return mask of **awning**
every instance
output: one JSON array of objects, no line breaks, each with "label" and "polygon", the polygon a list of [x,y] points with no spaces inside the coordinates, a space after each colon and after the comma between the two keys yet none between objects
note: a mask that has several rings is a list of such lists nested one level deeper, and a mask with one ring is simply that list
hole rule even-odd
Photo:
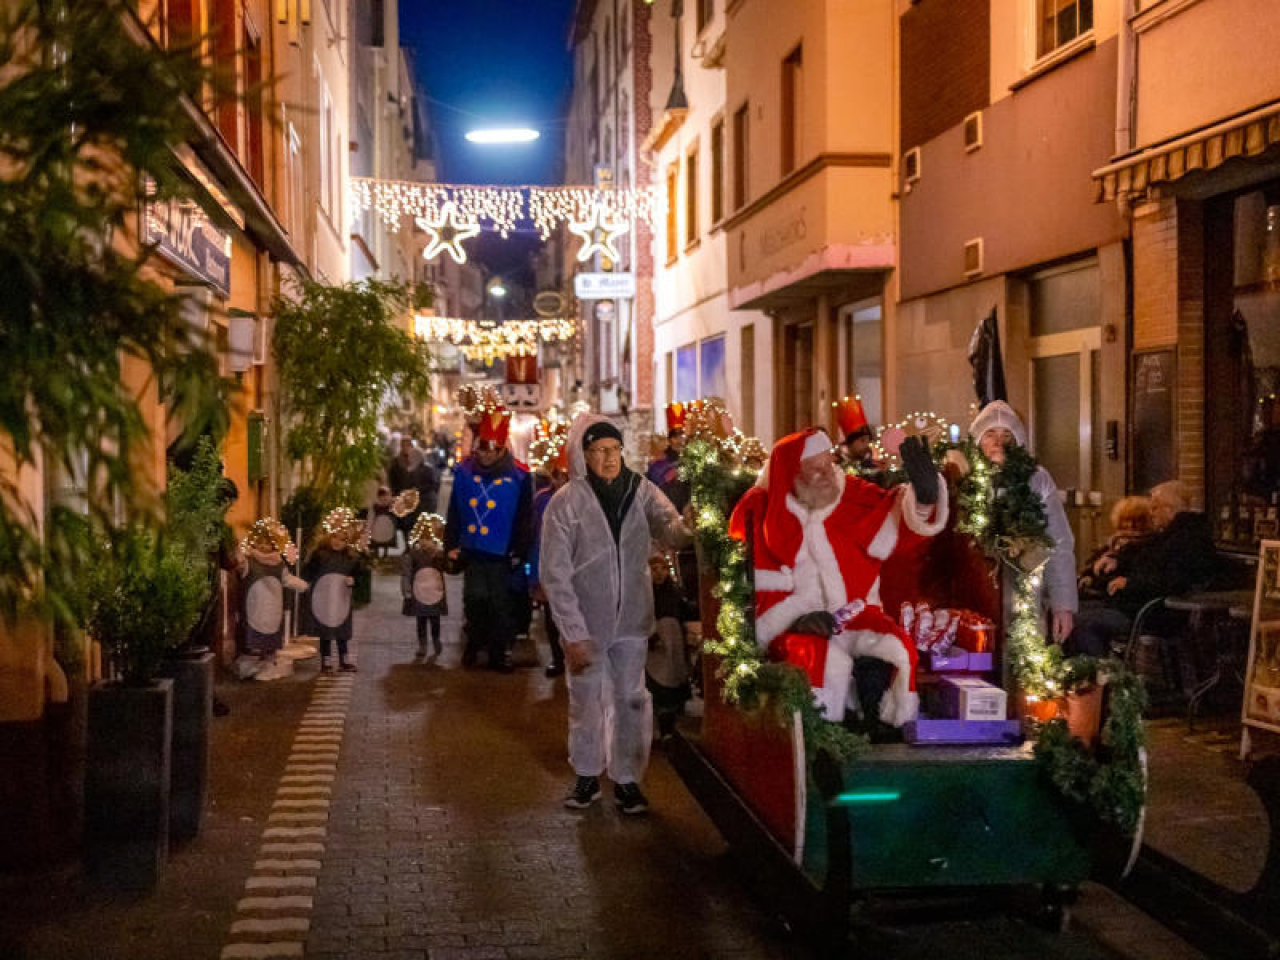
[{"label": "awning", "polygon": [[1257,156],[1280,142],[1280,99],[1249,112],[1162,144],[1155,145],[1116,160],[1093,172],[1099,202],[1141,194],[1152,184],[1173,181],[1193,172],[1212,170],[1232,158]]}]

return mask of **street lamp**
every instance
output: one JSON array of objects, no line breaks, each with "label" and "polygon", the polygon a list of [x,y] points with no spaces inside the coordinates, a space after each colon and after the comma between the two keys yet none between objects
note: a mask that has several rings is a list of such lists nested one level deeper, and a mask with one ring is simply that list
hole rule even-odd
[{"label": "street lamp", "polygon": [[525,143],[539,139],[540,135],[539,131],[530,128],[520,127],[511,127],[507,128],[482,128],[469,131],[464,136],[470,142],[480,144],[502,144]]}]

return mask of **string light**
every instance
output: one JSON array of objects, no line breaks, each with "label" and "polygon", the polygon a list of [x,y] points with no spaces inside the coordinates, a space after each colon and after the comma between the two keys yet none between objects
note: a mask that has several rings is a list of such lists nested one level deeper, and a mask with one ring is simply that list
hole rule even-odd
[{"label": "string light", "polygon": [[619,255],[615,241],[630,229],[628,222],[623,218],[612,215],[602,206],[593,208],[589,220],[571,220],[568,226],[569,231],[584,240],[576,258],[580,262],[587,262],[597,251],[611,261],[618,261]]},{"label": "string light", "polygon": [[423,252],[423,259],[431,261],[442,252],[447,252],[457,264],[464,264],[467,259],[466,254],[461,245],[463,241],[477,235],[481,229],[478,221],[473,218],[462,220],[457,207],[452,201],[445,204],[436,220],[429,220],[425,217],[417,217],[416,222],[430,237],[428,244]]},{"label": "string light", "polygon": [[660,195],[654,188],[539,187],[533,186],[481,186],[403,181],[375,178],[351,177],[347,186],[351,207],[357,213],[374,209],[390,231],[397,232],[404,217],[437,221],[449,203],[456,207],[462,220],[496,232],[505,238],[523,221],[531,221],[544,241],[559,225],[592,220],[598,210],[608,223],[642,221],[653,224],[662,213]]},{"label": "string light", "polygon": [[499,324],[492,321],[418,315],[415,319],[414,328],[418,336],[429,341],[446,342],[455,346],[470,360],[481,360],[488,362],[513,356],[536,356],[542,343],[569,341],[577,332],[576,322],[570,318],[535,318],[523,320],[509,320]]}]

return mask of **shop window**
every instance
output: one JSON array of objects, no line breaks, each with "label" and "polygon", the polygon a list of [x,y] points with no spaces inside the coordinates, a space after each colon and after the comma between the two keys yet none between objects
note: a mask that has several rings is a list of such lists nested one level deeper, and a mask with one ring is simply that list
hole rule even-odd
[{"label": "shop window", "polygon": [[689,402],[699,398],[697,378],[698,378],[698,360],[696,344],[689,344],[678,349],[676,353],[675,388],[674,402]]},{"label": "shop window", "polygon": [[883,384],[882,309],[881,300],[877,299],[851,305],[841,310],[841,337],[844,349],[843,394],[860,396],[869,422],[874,425],[881,424]]},{"label": "shop window", "polygon": [[1265,188],[1210,203],[1206,213],[1206,426],[1205,446],[1208,502],[1217,537],[1224,545],[1255,552],[1259,540],[1280,536],[1280,267],[1280,181]]},{"label": "shop window", "polygon": [[724,335],[704,339],[699,346],[699,392],[701,397],[726,397],[727,389],[725,364],[726,360],[726,341]]},{"label": "shop window", "polygon": [[1093,29],[1093,0],[1036,0],[1038,17],[1037,34],[1037,57],[1044,57]]}]

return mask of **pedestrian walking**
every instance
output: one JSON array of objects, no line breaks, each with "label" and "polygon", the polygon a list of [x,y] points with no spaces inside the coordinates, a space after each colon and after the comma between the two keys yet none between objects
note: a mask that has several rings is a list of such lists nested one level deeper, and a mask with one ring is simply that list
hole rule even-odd
[{"label": "pedestrian walking", "polygon": [[339,507],[327,513],[322,526],[323,538],[304,565],[303,576],[311,585],[309,611],[314,631],[319,638],[321,673],[332,672],[329,662],[332,647],[336,644],[339,669],[345,672],[355,672],[357,668],[348,658],[349,646],[352,635],[352,589],[365,562],[356,548],[355,528],[363,526],[349,508]]},{"label": "pedestrian walking", "polygon": [[450,559],[463,562],[466,645],[463,654],[463,666],[473,666],[480,648],[487,648],[489,669],[511,672],[511,651],[517,627],[511,592],[511,576],[525,563],[532,535],[532,484],[528,470],[515,461],[508,447],[511,412],[497,406],[484,415],[472,454],[456,467],[446,523],[445,548]]},{"label": "pedestrian walking", "polygon": [[550,501],[543,520],[540,580],[561,631],[569,678],[569,761],[578,778],[564,805],[577,809],[589,807],[600,795],[599,777],[608,769],[618,807],[625,814],[642,814],[649,808],[640,785],[647,763],[652,731],[652,702],[645,688],[645,665],[649,638],[654,629],[653,594],[648,562],[652,539],[677,548],[690,541],[690,531],[670,502],[652,482],[628,469],[623,460],[622,433],[604,417],[584,413],[575,420],[569,435],[571,479]]},{"label": "pedestrian walking", "polygon": [[409,536],[408,547],[402,558],[401,583],[404,615],[415,617],[418,645],[415,659],[424,659],[427,655],[428,630],[436,657],[442,652],[441,632],[441,616],[447,614],[446,587],[444,577],[446,562],[443,544],[444,522],[437,514],[423,514],[419,516]]}]

